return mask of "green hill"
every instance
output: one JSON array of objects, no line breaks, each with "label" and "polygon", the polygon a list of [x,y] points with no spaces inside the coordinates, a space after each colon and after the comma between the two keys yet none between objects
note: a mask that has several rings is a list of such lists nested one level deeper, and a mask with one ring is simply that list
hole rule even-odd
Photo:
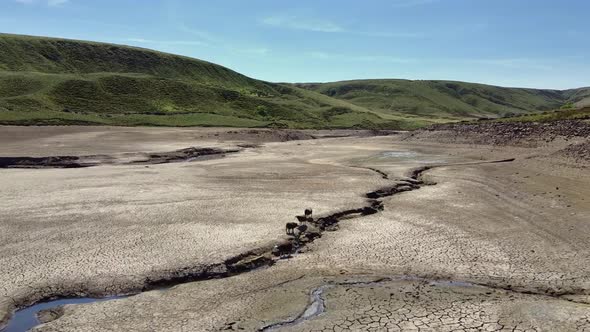
[{"label": "green hill", "polygon": [[590,88],[564,91],[505,88],[469,83],[441,81],[377,80],[352,81],[318,84],[276,84],[253,79],[221,66],[196,59],[139,48],[110,44],[52,38],[0,34],[0,124],[28,125],[33,124],[90,124],[113,125],[281,127],[300,128],[373,128],[410,129],[438,122],[453,121],[481,117],[495,117],[555,109],[566,103],[586,103],[590,96]]},{"label": "green hill", "polygon": [[451,81],[405,80],[392,80],[361,80],[326,83],[318,83],[296,84],[296,86],[310,90],[385,114],[410,115],[417,115],[425,118],[462,119],[477,117],[500,117],[508,115],[531,113],[555,109],[569,102],[575,103],[581,101],[590,95],[590,88],[570,90],[549,90],[499,87],[481,84]]},{"label": "green hill", "polygon": [[549,122],[563,120],[579,120],[590,121],[590,107],[584,107],[582,108],[577,108],[561,109],[517,116],[505,118],[487,120],[487,121],[502,122]]},{"label": "green hill", "polygon": [[49,38],[0,34],[0,124],[100,124],[123,125],[208,126],[319,128],[401,128],[418,126],[413,121],[403,121],[393,116],[382,116],[365,108],[299,88],[255,80],[218,65],[203,61],[139,48],[108,44]]}]

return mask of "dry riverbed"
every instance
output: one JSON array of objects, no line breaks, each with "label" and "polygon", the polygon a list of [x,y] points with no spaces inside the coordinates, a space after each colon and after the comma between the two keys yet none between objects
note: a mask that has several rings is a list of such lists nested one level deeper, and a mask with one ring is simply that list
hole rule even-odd
[{"label": "dry riverbed", "polygon": [[[82,168],[22,168],[0,169],[1,196],[0,217],[0,316],[7,320],[14,309],[53,297],[114,295],[139,292],[159,283],[174,287],[149,291],[121,299],[65,307],[45,316],[48,322],[35,328],[40,331],[95,331],[316,330],[431,330],[511,330],[579,331],[590,328],[590,174],[586,164],[558,154],[571,143],[558,139],[535,146],[453,144],[430,132],[409,137],[398,135],[371,137],[369,132],[275,132],[266,130],[137,128],[81,127],[1,127],[0,157],[31,157],[100,155],[116,161]],[[284,225],[310,206],[318,217],[367,206],[367,194],[379,189],[406,188],[414,170],[424,166],[433,167],[420,175],[421,185],[379,198],[384,210],[370,215],[351,214],[289,259],[275,259],[273,265],[242,273],[226,273],[227,260],[253,250],[252,260],[285,237]],[[209,158],[160,163],[128,163],[124,156],[138,158],[192,147],[239,151]],[[184,276],[223,277],[173,285]],[[512,162],[492,162],[515,158]]]}]

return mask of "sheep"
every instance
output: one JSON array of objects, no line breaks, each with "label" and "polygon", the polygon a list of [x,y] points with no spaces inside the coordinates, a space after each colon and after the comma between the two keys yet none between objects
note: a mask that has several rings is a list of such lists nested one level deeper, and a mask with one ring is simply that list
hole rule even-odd
[{"label": "sheep", "polygon": [[274,246],[273,251],[272,249],[272,254],[281,258],[290,256],[293,250],[293,244],[289,241],[284,241]]},{"label": "sheep", "polygon": [[312,232],[307,232],[305,236],[307,238],[308,242],[314,241],[317,238],[321,237],[321,233],[316,231],[310,231]]},{"label": "sheep", "polygon": [[289,235],[294,234],[294,229],[298,227],[300,225],[297,223],[293,222],[290,222],[286,223],[286,234]]},{"label": "sheep", "polygon": [[313,213],[312,209],[311,208],[307,208],[306,210],[305,208],[304,214],[307,220],[311,222],[313,221],[312,213]]},{"label": "sheep", "polygon": [[297,227],[299,234],[300,235],[306,232],[308,228],[308,226],[304,224],[302,224]]},{"label": "sheep", "polygon": [[317,222],[318,222],[320,228],[330,226],[337,223],[338,221],[338,219],[332,216],[328,216],[330,217],[320,218],[319,218]]},{"label": "sheep", "polygon": [[298,221],[298,222],[302,223],[307,221],[307,217],[305,216],[296,216],[296,218]]},{"label": "sheep", "polygon": [[304,215],[297,215],[296,218],[300,223],[309,222],[313,222],[312,213],[312,209],[309,208],[304,210]]}]

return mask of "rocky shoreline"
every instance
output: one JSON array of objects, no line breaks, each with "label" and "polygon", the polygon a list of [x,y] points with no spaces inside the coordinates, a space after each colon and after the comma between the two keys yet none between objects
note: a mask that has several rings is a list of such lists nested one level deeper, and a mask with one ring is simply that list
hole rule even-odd
[{"label": "rocky shoreline", "polygon": [[474,144],[511,145],[533,140],[549,142],[559,138],[569,139],[578,138],[590,138],[590,123],[580,120],[561,120],[550,122],[496,122],[458,123],[437,124],[424,129],[413,132],[407,134],[405,138],[409,138],[418,137],[426,133],[443,132],[450,138],[470,138]]}]

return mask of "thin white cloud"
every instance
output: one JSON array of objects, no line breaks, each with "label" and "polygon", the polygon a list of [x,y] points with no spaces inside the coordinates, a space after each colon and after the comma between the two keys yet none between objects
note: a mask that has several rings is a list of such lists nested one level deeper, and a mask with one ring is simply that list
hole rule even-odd
[{"label": "thin white cloud", "polygon": [[122,41],[128,42],[145,44],[164,45],[189,45],[204,46],[208,46],[208,44],[204,42],[200,41],[192,40],[155,40],[140,38],[126,38]]},{"label": "thin white cloud", "polygon": [[224,44],[226,43],[223,39],[215,35],[208,31],[203,30],[194,28],[192,25],[186,22],[188,16],[188,20],[190,20],[190,16],[184,11],[182,6],[176,1],[165,1],[166,7],[165,16],[167,20],[168,24],[177,30],[185,34],[189,34],[194,36],[201,40],[205,41],[211,45],[218,44]]},{"label": "thin white cloud", "polygon": [[437,2],[440,0],[394,0],[391,2],[391,6],[397,8],[413,7],[425,5]]},{"label": "thin white cloud", "polygon": [[59,6],[66,4],[70,0],[15,0],[15,2],[28,5],[33,4],[40,3],[44,3],[48,6],[54,7]]},{"label": "thin white cloud", "polygon": [[125,41],[141,43],[154,43],[154,41],[153,40],[149,40],[141,38],[126,38]]},{"label": "thin white cloud", "polygon": [[195,29],[188,26],[182,22],[176,22],[175,27],[179,30],[183,32],[191,34],[203,40],[205,40],[211,43],[223,43],[223,41],[220,37],[216,36],[211,33],[207,31]]},{"label": "thin white cloud", "polygon": [[338,60],[342,61],[365,62],[394,63],[413,63],[418,61],[413,58],[404,58],[385,55],[355,55],[343,54],[331,53],[319,51],[314,51],[312,52],[307,52],[306,55],[312,58],[324,60]]},{"label": "thin white cloud", "polygon": [[[213,45],[206,42],[194,40],[159,40],[140,38],[127,38],[118,40],[118,42],[137,44],[142,44],[148,47],[154,47],[185,46],[194,46],[213,47],[218,46],[213,44]],[[238,53],[246,55],[257,56],[264,56],[270,54],[270,49],[263,47],[243,47],[243,48],[231,46],[232,47],[225,47],[228,51],[234,53]]]},{"label": "thin white cloud", "polygon": [[294,16],[275,15],[264,18],[260,21],[263,24],[276,27],[298,30],[304,30],[308,31],[332,33],[343,32],[344,30],[340,25],[326,20],[303,18],[301,18]]},{"label": "thin white cloud", "polygon": [[351,34],[352,33],[365,36],[375,37],[398,38],[419,38],[424,37],[424,34],[420,33],[406,32],[398,32],[376,31],[356,31],[358,32],[351,31]]},{"label": "thin white cloud", "polygon": [[509,68],[524,68],[538,70],[550,70],[554,68],[548,61],[542,59],[520,58],[495,58],[490,59],[469,59],[465,61],[473,64],[488,65]]},{"label": "thin white cloud", "polygon": [[[191,36],[199,40],[198,44],[205,46],[221,51],[225,54],[238,53],[244,56],[249,56],[258,57],[266,55],[272,52],[265,45],[261,45],[256,43],[252,43],[246,40],[238,40],[234,37],[229,37],[221,35],[199,28],[198,21],[195,21],[192,14],[185,11],[183,6],[177,1],[165,1],[165,14],[168,25],[180,32],[180,38],[184,38],[191,39]],[[188,37],[183,37],[186,35],[191,35]]]},{"label": "thin white cloud", "polygon": [[[208,43],[200,41],[192,40],[159,40],[140,38],[126,38],[124,39],[120,39],[114,42],[132,43],[133,45],[140,44],[146,45],[148,47],[155,47],[153,48],[176,46],[195,46],[212,47],[216,47],[216,45],[212,45]],[[242,48],[231,46],[233,47],[225,47],[228,51],[234,53],[239,53],[248,56],[264,56],[268,55],[271,51],[270,49],[263,47],[246,47]]]},{"label": "thin white cloud", "polygon": [[47,3],[50,6],[59,6],[64,4],[68,2],[70,0],[48,0]]},{"label": "thin white cloud", "polygon": [[270,50],[270,49],[262,47],[260,48],[244,48],[240,49],[240,48],[235,49],[234,47],[233,51],[239,52],[245,54],[256,55],[260,56],[269,54]]},{"label": "thin white cloud", "polygon": [[374,37],[399,38],[418,38],[424,35],[420,33],[408,32],[371,31],[367,31],[351,29],[348,29],[337,23],[326,20],[306,18],[301,18],[296,16],[274,15],[262,19],[258,22],[264,25],[286,29],[298,30],[328,33],[345,33],[355,35]]}]

